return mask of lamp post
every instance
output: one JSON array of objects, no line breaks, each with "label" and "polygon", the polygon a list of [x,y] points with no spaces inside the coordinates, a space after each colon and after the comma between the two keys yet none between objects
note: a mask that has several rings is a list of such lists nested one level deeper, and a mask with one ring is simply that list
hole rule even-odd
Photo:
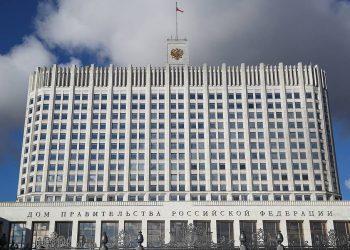
[{"label": "lamp post", "polygon": [[240,250],[247,250],[246,243],[246,236],[244,232],[245,231],[241,231],[240,238]]},{"label": "lamp post", "polygon": [[278,231],[277,236],[277,244],[278,242],[277,250],[283,250],[285,249],[283,245],[282,244],[283,240],[283,236],[281,232],[282,231]]},{"label": "lamp post", "polygon": [[108,250],[108,247],[106,245],[108,242],[108,238],[106,232],[103,232],[103,234],[101,240],[101,244],[102,242],[100,249],[101,250]]}]

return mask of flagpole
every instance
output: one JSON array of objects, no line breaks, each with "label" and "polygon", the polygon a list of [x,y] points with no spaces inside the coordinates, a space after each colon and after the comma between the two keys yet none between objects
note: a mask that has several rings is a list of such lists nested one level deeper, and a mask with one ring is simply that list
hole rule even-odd
[{"label": "flagpole", "polygon": [[178,27],[177,14],[178,10],[177,12],[177,1],[176,4],[176,34],[175,39],[178,40]]}]

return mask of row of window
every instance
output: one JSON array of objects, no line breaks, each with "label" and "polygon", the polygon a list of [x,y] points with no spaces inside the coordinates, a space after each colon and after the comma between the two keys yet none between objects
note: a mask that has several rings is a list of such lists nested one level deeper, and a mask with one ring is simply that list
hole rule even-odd
[{"label": "row of window", "polygon": [[[87,165],[81,164],[69,164],[69,170],[74,171],[74,170],[83,171],[88,168]],[[251,163],[251,170],[266,170],[267,168],[266,163]],[[125,165],[122,163],[117,164],[109,164],[108,170],[113,171],[117,170],[121,171],[125,169]],[[61,164],[51,164],[47,167],[49,171],[63,171],[65,165]],[[308,170],[308,165],[305,163],[293,163],[292,166],[293,170]],[[287,170],[287,163],[272,163],[272,170]],[[243,170],[247,169],[246,164],[242,163],[241,164],[233,163],[230,166],[231,170]],[[204,163],[191,163],[191,170],[205,170],[206,168]],[[165,163],[159,163],[157,164],[150,164],[150,170],[165,170]],[[30,167],[30,172],[41,172],[45,169],[43,164],[38,164]],[[171,170],[185,170],[185,164],[181,163],[177,164],[173,162],[170,167]],[[89,164],[89,169],[103,171],[105,167],[104,164]],[[212,163],[210,165],[210,169],[215,169],[226,170],[226,164],[220,164]],[[131,162],[130,166],[130,170],[137,170],[135,169],[144,170],[144,164],[142,163],[135,164]],[[320,170],[320,163],[314,163],[311,167],[315,170]],[[316,180],[320,179],[315,175]],[[24,175],[27,171],[23,171],[22,171]],[[26,168],[22,169],[26,170]]]},{"label": "row of window", "polygon": [[[292,93],[288,92],[285,97],[288,99],[300,99],[300,93],[296,92]],[[68,94],[55,94],[55,100],[60,100],[66,101],[70,99]],[[94,94],[93,97],[94,100],[100,100],[104,101],[107,100],[107,94]],[[74,100],[88,100],[88,94],[74,94]],[[157,94],[152,94],[151,97],[152,100],[165,100],[165,95],[161,93]],[[267,99],[281,99],[280,93],[267,93]],[[132,100],[145,100],[146,98],[145,94],[132,94]],[[257,99],[255,100],[261,99],[261,93],[248,93],[248,99]],[[126,100],[126,94],[113,94],[112,99],[115,100]],[[184,94],[181,93],[177,94],[171,94],[170,97],[171,99],[175,99],[184,100]],[[228,94],[229,99],[242,99],[242,95],[240,92],[235,94]],[[190,93],[190,99],[203,99],[203,94],[199,93],[198,94]],[[216,94],[209,94],[209,99],[222,99],[222,93],[218,93]],[[39,102],[43,99],[44,100],[50,100],[50,95],[46,94],[42,96],[38,96],[36,101]],[[312,92],[307,92],[305,96],[307,100],[312,98]],[[30,99],[30,104],[33,104],[34,98]],[[315,93],[315,99],[318,99],[318,95],[319,94]]]}]

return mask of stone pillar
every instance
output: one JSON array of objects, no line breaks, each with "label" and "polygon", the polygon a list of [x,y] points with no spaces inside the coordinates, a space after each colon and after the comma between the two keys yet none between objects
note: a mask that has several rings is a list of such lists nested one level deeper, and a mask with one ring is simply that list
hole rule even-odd
[{"label": "stone pillar", "polygon": [[210,231],[213,233],[211,234],[212,240],[213,242],[217,243],[217,225],[216,220],[211,220],[210,223]]},{"label": "stone pillar", "polygon": [[144,240],[142,244],[143,246],[147,246],[147,240],[148,236],[147,238],[148,233],[147,235],[148,226],[147,219],[146,219],[142,220],[142,222],[141,231],[144,237]]},{"label": "stone pillar", "polygon": [[101,229],[101,222],[100,220],[96,220],[95,229],[95,242],[97,247],[100,247],[100,243],[102,234]]},{"label": "stone pillar", "polygon": [[239,246],[240,244],[240,225],[239,220],[235,220],[234,222],[233,220],[233,226],[234,238],[234,242],[236,246]]},{"label": "stone pillar", "polygon": [[310,226],[310,222],[309,220],[305,220],[304,222],[303,220],[303,227],[304,241],[308,242],[308,245],[312,245],[311,231]]},{"label": "stone pillar", "polygon": [[55,232],[55,220],[50,220],[49,223],[49,233],[48,231],[49,235],[48,236],[52,235],[50,234],[54,232]]},{"label": "stone pillar", "polygon": [[170,241],[170,220],[165,220],[165,243],[169,243]]},{"label": "stone pillar", "polygon": [[283,236],[284,240],[282,243],[284,245],[288,245],[288,241],[287,226],[286,220],[281,220],[280,223],[280,230]]},{"label": "stone pillar", "polygon": [[72,232],[71,245],[73,247],[77,247],[78,240],[79,234],[79,227],[78,222],[77,220],[73,220],[72,225]]}]

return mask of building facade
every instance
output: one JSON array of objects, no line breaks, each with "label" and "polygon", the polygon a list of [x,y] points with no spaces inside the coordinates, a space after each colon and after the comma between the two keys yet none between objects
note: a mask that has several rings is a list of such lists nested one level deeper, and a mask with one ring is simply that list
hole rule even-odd
[{"label": "building facade", "polygon": [[107,68],[94,67],[68,68],[40,68],[31,76],[28,97],[20,178],[18,190],[18,201],[133,201],[222,200],[338,200],[340,196],[330,119],[325,74],[318,66],[306,65],[285,66],[281,64],[277,66],[242,66],[200,67],[176,66],[136,68],[131,66],[127,68],[111,66]]},{"label": "building facade", "polygon": [[84,67],[40,67],[30,76],[17,199],[17,203],[0,203],[1,230],[6,234],[9,242],[14,242],[21,247],[29,244],[37,248],[43,247],[45,239],[53,232],[69,241],[69,246],[85,248],[99,246],[102,233],[106,232],[113,243],[127,234],[133,245],[139,230],[144,233],[146,246],[158,247],[185,237],[188,223],[203,229],[210,242],[222,242],[238,245],[240,232],[244,231],[252,243],[261,228],[275,240],[279,229],[287,239],[285,245],[316,245],[327,240],[329,231],[348,239],[350,232],[349,202],[341,202],[329,107],[325,72],[316,65],[283,65],[227,66],[213,67],[205,65],[198,67],[189,66],[187,40],[167,40],[168,63],[163,67],[115,67],[97,67],[93,65]]}]

